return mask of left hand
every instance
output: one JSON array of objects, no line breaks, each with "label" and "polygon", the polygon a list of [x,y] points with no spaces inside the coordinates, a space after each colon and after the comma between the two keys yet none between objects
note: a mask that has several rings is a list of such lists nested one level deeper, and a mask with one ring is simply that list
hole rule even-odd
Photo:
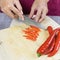
[{"label": "left hand", "polygon": [[31,11],[29,16],[31,19],[34,15],[35,11],[38,11],[36,13],[36,17],[33,19],[37,21],[35,22],[42,22],[40,21],[44,20],[44,17],[45,19],[47,12],[48,14],[48,9],[47,5],[48,1],[46,0],[35,0],[32,6]]}]

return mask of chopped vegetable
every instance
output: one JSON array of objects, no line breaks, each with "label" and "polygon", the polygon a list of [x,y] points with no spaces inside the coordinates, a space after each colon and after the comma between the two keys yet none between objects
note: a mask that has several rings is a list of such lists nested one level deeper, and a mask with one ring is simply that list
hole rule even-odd
[{"label": "chopped vegetable", "polygon": [[39,35],[40,29],[38,27],[30,25],[31,26],[22,31],[25,33],[24,37],[27,37],[25,38],[31,40],[36,41],[36,40]]}]

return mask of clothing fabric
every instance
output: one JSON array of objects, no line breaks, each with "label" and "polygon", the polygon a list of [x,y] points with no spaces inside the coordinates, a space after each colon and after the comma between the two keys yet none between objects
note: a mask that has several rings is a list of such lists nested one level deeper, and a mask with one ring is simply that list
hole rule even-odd
[{"label": "clothing fabric", "polygon": [[[56,16],[60,16],[60,0],[50,0],[48,3],[48,7],[49,11],[47,15],[51,15],[54,16],[52,15]],[[26,14],[30,13],[31,7],[34,1],[35,0],[20,0],[20,2],[23,8],[24,13]]]},{"label": "clothing fabric", "polygon": [[30,13],[31,7],[34,1],[35,0],[20,0],[21,6],[22,4],[23,12],[26,14]]},{"label": "clothing fabric", "polygon": [[60,0],[50,0],[48,4],[48,8],[49,10],[48,15],[53,15],[60,16]]}]

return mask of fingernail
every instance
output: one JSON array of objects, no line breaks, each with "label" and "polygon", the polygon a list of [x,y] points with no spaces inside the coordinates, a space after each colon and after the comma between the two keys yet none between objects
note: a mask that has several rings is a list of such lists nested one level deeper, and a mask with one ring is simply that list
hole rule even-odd
[{"label": "fingernail", "polygon": [[21,11],[22,16],[23,14],[22,9]]},{"label": "fingernail", "polygon": [[33,15],[32,18],[34,19],[36,16],[37,15]]}]

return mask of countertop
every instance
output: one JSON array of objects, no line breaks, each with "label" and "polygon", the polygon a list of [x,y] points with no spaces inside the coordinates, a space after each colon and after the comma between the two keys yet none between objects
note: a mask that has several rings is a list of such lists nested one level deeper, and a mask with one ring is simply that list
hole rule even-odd
[{"label": "countertop", "polygon": [[[12,21],[12,19],[3,13],[0,13],[0,30],[3,29],[8,28],[10,25]],[[48,16],[50,17],[59,24],[60,24],[60,16]]]}]

